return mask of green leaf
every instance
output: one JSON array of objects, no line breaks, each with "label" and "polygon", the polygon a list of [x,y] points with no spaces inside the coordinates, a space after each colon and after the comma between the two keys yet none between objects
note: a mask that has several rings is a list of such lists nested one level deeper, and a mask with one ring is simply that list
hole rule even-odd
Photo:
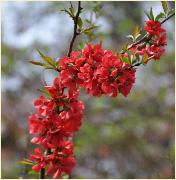
[{"label": "green leaf", "polygon": [[175,10],[173,9],[168,12],[168,16],[169,16],[175,12]]},{"label": "green leaf", "polygon": [[38,52],[40,55],[40,56],[44,61],[53,66],[54,64],[54,60],[50,57],[46,56],[38,50]]},{"label": "green leaf", "polygon": [[62,177],[64,179],[69,179],[69,175],[67,174],[63,174]]},{"label": "green leaf", "polygon": [[78,18],[78,25],[80,29],[81,30],[83,26],[83,23],[81,18],[79,16]]},{"label": "green leaf", "polygon": [[141,36],[141,34],[138,34],[135,38],[135,40]]},{"label": "green leaf", "polygon": [[79,48],[82,49],[84,48],[84,42],[82,40],[79,44]]},{"label": "green leaf", "polygon": [[70,14],[74,17],[75,10],[73,6],[69,8],[70,12]]},{"label": "green leaf", "polygon": [[148,55],[145,53],[142,58],[142,62],[144,63],[148,61]]},{"label": "green leaf", "polygon": [[23,160],[19,162],[22,164],[28,165],[32,165],[35,164],[31,161],[27,160]]},{"label": "green leaf", "polygon": [[147,19],[150,19],[150,16],[148,12],[144,11],[145,15],[149,18]]},{"label": "green leaf", "polygon": [[38,173],[32,170],[31,170],[26,174],[31,175],[37,175]]},{"label": "green leaf", "polygon": [[168,7],[166,1],[161,1],[163,9],[165,13],[166,15],[168,11]]},{"label": "green leaf", "polygon": [[89,25],[93,23],[88,19],[84,20],[88,23],[86,24],[90,24]]},{"label": "green leaf", "polygon": [[133,35],[128,35],[125,37],[130,38],[134,41],[135,39]]},{"label": "green leaf", "polygon": [[123,57],[122,60],[122,62],[124,62],[128,64],[131,64],[130,59],[126,57]]},{"label": "green leaf", "polygon": [[165,14],[161,12],[162,13],[160,13],[155,17],[155,21],[159,21],[160,19],[165,17]]},{"label": "green leaf", "polygon": [[151,6],[150,11],[150,17],[153,21],[154,19],[153,10]]},{"label": "green leaf", "polygon": [[139,26],[135,26],[134,30],[133,31],[133,35],[136,39],[136,36],[140,33],[140,29]]},{"label": "green leaf", "polygon": [[86,29],[82,32],[86,35],[89,35],[91,33],[90,29]]},{"label": "green leaf", "polygon": [[29,63],[40,66],[44,66],[46,64],[43,63],[31,60],[32,61],[28,61]]},{"label": "green leaf", "polygon": [[128,44],[127,44],[122,47],[122,51],[126,52],[128,49]]},{"label": "green leaf", "polygon": [[55,60],[54,63],[55,67],[58,67],[58,60]]},{"label": "green leaf", "polygon": [[61,11],[65,12],[67,14],[73,19],[73,17],[71,13],[72,12],[70,12],[66,9],[62,9]]}]

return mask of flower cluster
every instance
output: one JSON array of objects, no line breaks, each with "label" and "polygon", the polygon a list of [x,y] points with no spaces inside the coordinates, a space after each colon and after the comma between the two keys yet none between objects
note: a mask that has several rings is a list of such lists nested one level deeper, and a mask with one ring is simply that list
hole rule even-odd
[{"label": "flower cluster", "polygon": [[34,103],[35,108],[37,109],[37,113],[29,116],[29,130],[30,134],[35,134],[35,138],[32,138],[31,142],[39,145],[45,149],[50,151],[45,154],[38,148],[35,149],[35,153],[29,157],[36,163],[33,167],[33,170],[37,172],[43,168],[48,167],[47,174],[54,174],[53,178],[57,178],[61,176],[62,172],[69,174],[71,173],[71,171],[75,164],[75,161],[73,153],[73,144],[71,140],[74,133],[79,130],[82,122],[82,118],[84,106],[82,102],[77,100],[79,91],[72,92],[68,90],[68,96],[64,91],[64,87],[59,78],[56,78],[54,81],[53,86],[47,86],[45,87],[49,94],[51,98],[45,98],[44,96],[40,96]]},{"label": "flower cluster", "polygon": [[[166,35],[165,30],[161,26],[161,22],[150,20],[146,22],[145,31],[152,37],[142,49],[137,45],[134,47],[130,48],[128,52],[121,55],[115,54],[110,50],[103,50],[101,44],[94,45],[89,44],[81,51],[72,52],[70,57],[66,56],[58,59],[59,68],[60,72],[58,77],[54,81],[52,86],[45,86],[48,97],[40,96],[34,103],[37,113],[29,115],[29,132],[36,136],[32,138],[31,142],[40,146],[40,148],[36,148],[34,154],[30,154],[30,158],[35,164],[32,169],[37,172],[43,169],[47,168],[47,174],[53,174],[53,178],[57,178],[62,177],[62,173],[70,174],[75,164],[72,138],[75,132],[79,130],[81,126],[84,106],[82,102],[78,100],[79,88],[84,88],[88,94],[95,96],[100,96],[106,94],[112,97],[116,97],[120,93],[127,97],[135,81],[135,74],[136,70],[134,67],[133,60],[138,57],[147,54],[148,59],[159,59],[165,50],[163,48],[166,44]],[[127,58],[131,61],[128,63],[123,60]],[[131,54],[134,59],[131,60]]]},{"label": "flower cluster", "polygon": [[121,92],[124,96],[128,95],[135,80],[135,69],[131,67],[127,64],[121,61],[117,54],[115,56],[111,50],[103,50],[100,44],[95,45],[90,44],[82,50],[82,54],[79,52],[72,52],[71,57],[65,57],[59,60],[60,67],[61,71],[60,76],[63,84],[71,91],[75,91],[79,87],[86,89],[88,94],[95,96],[100,96],[104,94],[107,94],[112,97],[116,97]]},{"label": "flower cluster", "polygon": [[149,60],[151,56],[154,60],[159,60],[161,56],[162,56],[165,51],[164,46],[166,46],[167,45],[166,40],[167,37],[165,29],[164,30],[161,26],[161,23],[159,21],[149,20],[146,23],[145,29],[148,34],[152,37],[150,41],[148,42],[147,46],[139,51],[139,54],[142,55],[145,53],[149,56]]}]

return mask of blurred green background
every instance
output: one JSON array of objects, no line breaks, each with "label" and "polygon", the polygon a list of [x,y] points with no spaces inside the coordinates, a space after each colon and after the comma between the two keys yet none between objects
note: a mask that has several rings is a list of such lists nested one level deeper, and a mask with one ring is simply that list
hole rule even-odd
[{"label": "blurred green background", "polygon": [[[174,17],[164,24],[168,35],[168,45],[165,54],[160,61],[151,61],[145,66],[138,67],[136,82],[129,96],[125,99],[121,94],[116,98],[112,98],[104,96],[100,98],[91,97],[82,92],[80,99],[85,102],[85,110],[83,124],[81,129],[74,138],[77,163],[71,178],[174,178],[175,171],[174,162],[175,157],[174,132],[174,117],[175,111],[174,106],[175,102],[174,77],[175,70],[174,65],[175,53],[174,55],[175,43]],[[67,15],[59,10],[69,6],[69,2],[4,2],[2,5],[2,60],[1,64],[2,80],[1,98],[2,102],[1,139],[2,178],[34,178],[38,176],[30,172],[30,166],[21,165],[19,161],[27,157],[34,147],[30,142],[31,137],[28,134],[28,117],[30,112],[34,112],[33,101],[39,94],[36,89],[42,87],[44,78],[49,84],[57,74],[50,71],[44,71],[40,68],[29,64],[27,61],[33,59],[39,59],[36,49],[40,49],[42,52],[55,58],[64,56],[67,52],[73,29],[73,22]],[[142,27],[147,19],[144,15],[144,10],[148,10],[152,5],[155,15],[163,10],[160,2],[144,2],[82,2],[82,6],[84,10],[81,16],[83,19],[88,18],[100,26],[89,39],[96,43],[103,39],[103,47],[112,49],[114,52],[119,51],[124,44],[128,41],[125,36],[131,33],[136,24]],[[74,49],[79,48],[79,42],[83,41],[84,43],[88,41],[87,37],[80,36],[77,40]],[[168,2],[169,8],[174,8],[174,2]],[[76,6],[76,2],[72,3]]]}]

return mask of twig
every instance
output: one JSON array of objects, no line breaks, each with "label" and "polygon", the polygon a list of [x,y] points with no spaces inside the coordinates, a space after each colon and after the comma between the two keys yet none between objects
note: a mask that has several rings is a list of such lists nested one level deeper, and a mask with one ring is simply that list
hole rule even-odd
[{"label": "twig", "polygon": [[40,171],[39,178],[41,179],[45,179],[45,168],[42,168]]},{"label": "twig", "polygon": [[76,16],[73,18],[74,22],[74,28],[72,40],[71,40],[69,49],[68,53],[68,57],[69,57],[72,51],[73,45],[76,38],[76,36],[80,34],[81,33],[77,32],[78,21],[79,15],[82,9],[81,7],[81,3],[82,2],[78,1],[78,6]]},{"label": "twig", "polygon": [[[150,39],[153,37],[148,34],[145,34],[142,38],[134,43],[132,43],[132,44],[128,46],[127,50],[128,50],[133,47],[143,42],[147,42],[151,40]],[[166,22],[168,20],[176,14],[174,13],[172,14],[166,18],[162,21],[160,23],[162,24]],[[126,51],[121,51],[121,54],[124,54],[125,52]]]},{"label": "twig", "polygon": [[[43,168],[40,170],[39,177],[41,179],[45,179],[45,168]],[[51,153],[51,149],[49,147],[46,152],[45,150],[45,154],[47,155],[50,155]]]},{"label": "twig", "polygon": [[161,20],[161,24],[162,24],[175,15],[175,12],[162,21]]}]

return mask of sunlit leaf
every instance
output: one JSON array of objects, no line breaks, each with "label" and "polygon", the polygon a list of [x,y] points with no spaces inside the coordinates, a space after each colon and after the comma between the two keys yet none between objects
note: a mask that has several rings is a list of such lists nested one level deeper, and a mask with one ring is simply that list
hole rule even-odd
[{"label": "sunlit leaf", "polygon": [[167,2],[165,1],[161,1],[163,9],[165,13],[166,15],[168,11],[168,9]]},{"label": "sunlit leaf", "polygon": [[82,40],[79,44],[79,48],[82,49],[84,48],[84,42]]},{"label": "sunlit leaf", "polygon": [[175,12],[175,10],[173,9],[168,12],[168,16],[169,16]]},{"label": "sunlit leaf", "polygon": [[139,26],[135,26],[134,30],[133,31],[133,35],[136,39],[136,36],[140,33],[140,29]]},{"label": "sunlit leaf", "polygon": [[154,19],[153,10],[151,6],[150,11],[150,17],[153,21]]},{"label": "sunlit leaf", "polygon": [[125,37],[132,39],[134,42],[135,39],[133,35],[128,35]]},{"label": "sunlit leaf", "polygon": [[128,64],[130,64],[131,63],[129,58],[127,57],[123,57],[122,60],[122,62],[124,62]]},{"label": "sunlit leaf", "polygon": [[141,35],[142,34],[138,34],[135,38],[136,39],[138,39]]},{"label": "sunlit leaf", "polygon": [[81,30],[83,26],[83,23],[81,18],[79,16],[78,18],[78,25],[80,29]]},{"label": "sunlit leaf", "polygon": [[148,61],[148,55],[145,53],[142,58],[142,62],[144,63]]},{"label": "sunlit leaf", "polygon": [[30,172],[29,170],[27,174],[30,175],[37,175],[38,173],[32,170],[30,170]]},{"label": "sunlit leaf", "polygon": [[46,56],[42,53],[40,53],[42,52],[38,50],[38,52],[40,55],[40,56],[44,61],[53,66],[54,64],[54,60],[50,57]]},{"label": "sunlit leaf", "polygon": [[46,64],[36,61],[31,60],[27,62],[29,62],[29,63],[40,66],[44,66]]},{"label": "sunlit leaf", "polygon": [[27,160],[23,160],[19,162],[22,164],[28,165],[32,165],[35,164],[31,161]]},{"label": "sunlit leaf", "polygon": [[69,8],[71,15],[74,16],[75,10],[73,6]]},{"label": "sunlit leaf", "polygon": [[162,13],[160,13],[155,17],[155,21],[159,21],[160,19],[165,17],[165,14],[161,12]]}]

